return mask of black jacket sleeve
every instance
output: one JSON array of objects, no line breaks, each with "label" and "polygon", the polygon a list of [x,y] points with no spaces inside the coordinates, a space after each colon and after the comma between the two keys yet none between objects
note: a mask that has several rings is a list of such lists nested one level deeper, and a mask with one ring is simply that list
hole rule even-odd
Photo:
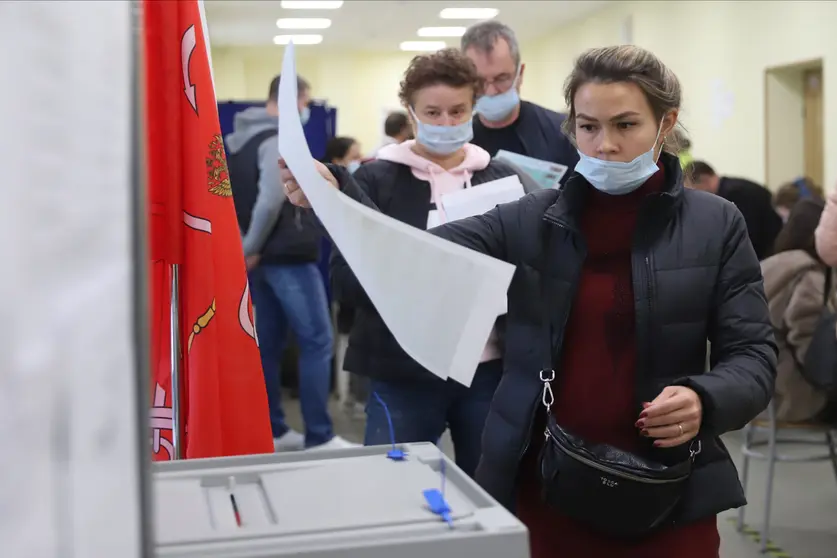
[{"label": "black jacket sleeve", "polygon": [[502,206],[498,206],[484,214],[471,217],[451,222],[429,230],[430,233],[459,245],[504,261],[509,261],[505,230],[503,223],[503,211],[512,210],[518,206],[519,202],[515,202]]},{"label": "black jacket sleeve", "polygon": [[717,435],[743,427],[767,407],[773,395],[776,374],[777,352],[764,291],[760,266],[748,235],[743,217],[733,206],[727,206],[727,223],[720,268],[716,284],[712,315],[710,319],[708,335],[711,346],[711,370],[705,374],[688,377],[678,383],[694,389],[701,398],[703,409],[703,429]]},{"label": "black jacket sleeve", "polygon": [[[504,222],[515,223],[519,221],[523,202],[528,198],[525,197],[518,201],[499,206],[484,214],[451,222],[429,230],[430,233],[449,241],[501,260],[509,261]],[[340,190],[350,197],[369,207],[377,210],[376,195],[377,191],[373,182],[363,172],[363,166],[353,176],[341,167],[327,165],[338,181]],[[341,275],[339,279],[332,275],[332,281],[343,281],[348,278],[343,275],[344,271],[351,273],[341,255],[336,272]],[[335,274],[335,263],[332,259],[331,273]],[[359,284],[352,273],[352,280],[359,288]],[[343,287],[350,287],[347,279]]]}]

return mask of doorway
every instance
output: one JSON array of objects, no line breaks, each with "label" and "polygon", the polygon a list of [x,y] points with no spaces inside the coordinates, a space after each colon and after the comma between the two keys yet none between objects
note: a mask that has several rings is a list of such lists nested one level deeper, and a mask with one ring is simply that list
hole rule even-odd
[{"label": "doorway", "polygon": [[765,69],[765,173],[767,186],[774,191],[783,184],[805,176],[811,178],[817,185],[822,186],[824,175],[823,133],[824,129],[822,63],[819,59],[796,64]]},{"label": "doorway", "polygon": [[805,176],[812,179],[814,183],[822,187],[824,186],[824,163],[823,140],[824,129],[823,96],[823,76],[822,67],[806,70],[803,75],[804,105],[804,152]]}]

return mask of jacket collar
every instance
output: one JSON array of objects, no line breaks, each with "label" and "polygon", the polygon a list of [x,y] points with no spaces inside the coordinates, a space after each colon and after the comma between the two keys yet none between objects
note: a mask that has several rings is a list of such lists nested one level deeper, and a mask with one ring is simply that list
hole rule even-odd
[{"label": "jacket collar", "polygon": [[[593,187],[578,172],[573,172],[560,191],[555,203],[547,209],[544,215],[544,219],[562,224],[577,229],[577,222],[583,208],[587,194]],[[682,171],[679,159],[673,155],[663,152],[660,157],[660,161],[665,172],[666,180],[663,189],[659,192],[649,195],[646,204],[650,203],[659,204],[659,211],[667,211],[675,206],[681,199],[684,191]]]}]

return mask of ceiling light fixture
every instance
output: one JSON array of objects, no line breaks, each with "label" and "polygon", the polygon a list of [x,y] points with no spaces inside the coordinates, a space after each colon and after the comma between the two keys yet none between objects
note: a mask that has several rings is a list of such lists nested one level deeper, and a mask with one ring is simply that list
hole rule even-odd
[{"label": "ceiling light fixture", "polygon": [[440,12],[439,17],[443,19],[463,19],[480,20],[491,19],[497,16],[499,12],[499,9],[489,8],[446,8]]},{"label": "ceiling light fixture", "polygon": [[341,8],[344,3],[342,0],[336,1],[328,1],[322,0],[318,1],[288,0],[282,0],[280,4],[281,8],[285,9],[330,10]]},{"label": "ceiling light fixture", "polygon": [[331,20],[327,18],[281,18],[277,20],[276,24],[279,29],[328,29],[331,25]]},{"label": "ceiling light fixture", "polygon": [[292,42],[296,45],[313,45],[320,44],[323,39],[323,35],[313,34],[302,34],[300,35],[278,35],[274,37],[274,44],[279,45],[286,45]]},{"label": "ceiling light fixture", "polygon": [[405,41],[400,44],[400,50],[404,51],[421,52],[431,52],[440,50],[446,48],[447,44],[443,41]]},{"label": "ceiling light fixture", "polygon": [[419,29],[417,33],[419,37],[427,37],[431,38],[438,37],[460,37],[464,35],[466,31],[466,27],[424,27]]}]

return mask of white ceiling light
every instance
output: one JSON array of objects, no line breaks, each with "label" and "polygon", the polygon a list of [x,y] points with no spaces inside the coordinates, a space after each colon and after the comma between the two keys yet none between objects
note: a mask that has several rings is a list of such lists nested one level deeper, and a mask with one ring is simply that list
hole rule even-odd
[{"label": "white ceiling light", "polygon": [[424,27],[419,29],[417,33],[419,37],[427,37],[431,38],[436,37],[461,37],[466,31],[466,27]]},{"label": "white ceiling light", "polygon": [[400,48],[402,51],[423,52],[431,52],[440,50],[446,48],[447,44],[443,41],[405,41],[400,44]]},{"label": "white ceiling light", "polygon": [[320,44],[323,39],[323,35],[313,34],[304,34],[302,35],[278,35],[274,37],[274,44],[279,45],[286,45],[292,42],[296,45],[313,45]]},{"label": "white ceiling light", "polygon": [[499,10],[492,8],[446,8],[440,12],[439,17],[443,19],[462,19],[481,20],[494,18],[498,15]]},{"label": "white ceiling light", "polygon": [[279,29],[328,29],[331,25],[331,20],[327,18],[279,18],[276,23]]},{"label": "white ceiling light", "polygon": [[318,1],[288,0],[282,0],[280,6],[284,9],[297,9],[320,10],[328,10],[339,9],[345,3],[341,0],[337,1],[328,1],[322,0]]}]

